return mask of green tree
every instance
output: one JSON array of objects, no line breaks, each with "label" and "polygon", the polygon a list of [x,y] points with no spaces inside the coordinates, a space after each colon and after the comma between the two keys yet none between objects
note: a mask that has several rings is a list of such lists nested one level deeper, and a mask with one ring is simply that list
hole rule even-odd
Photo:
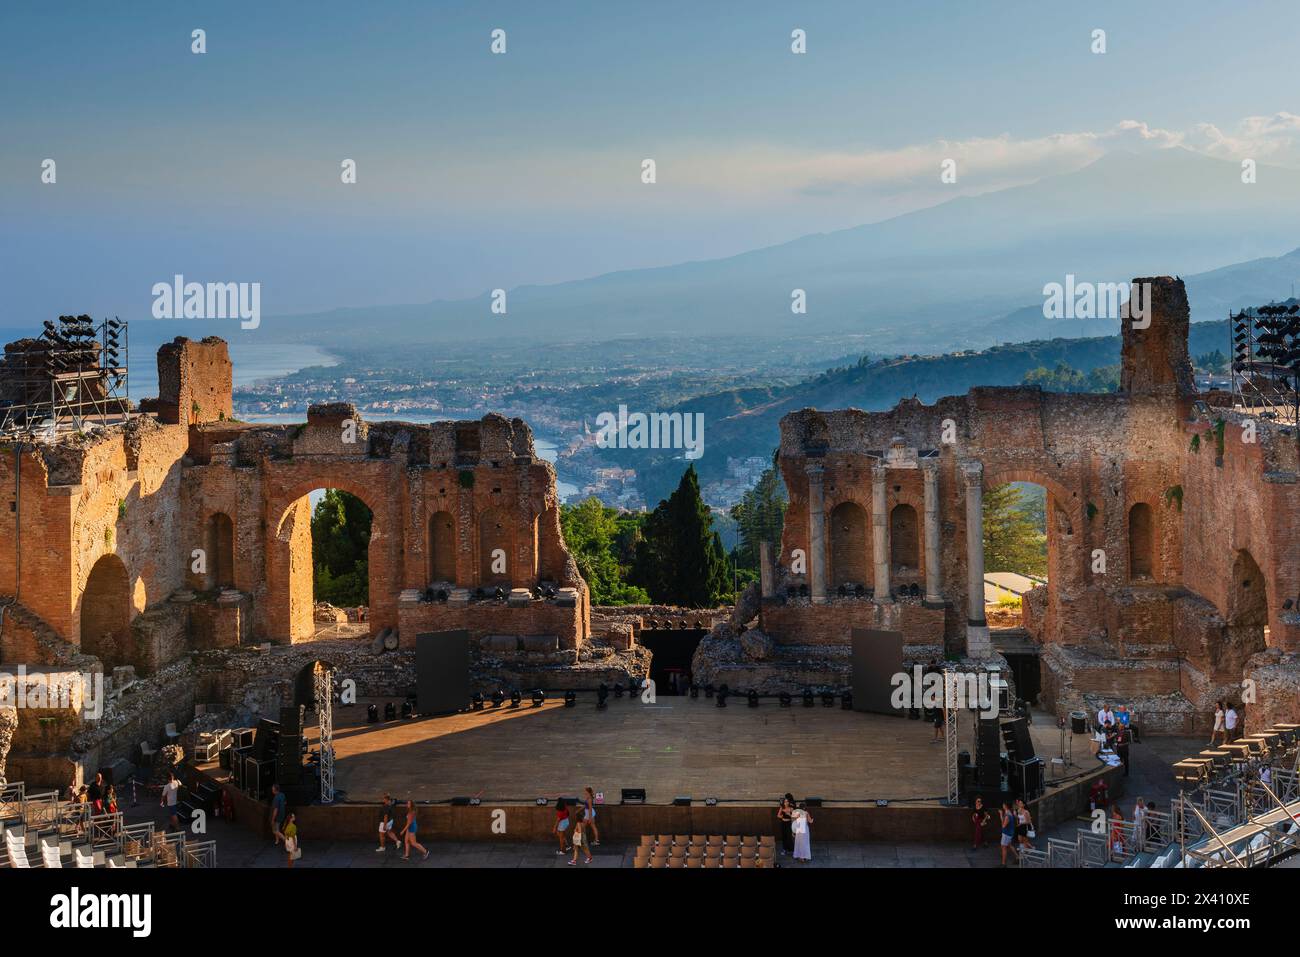
[{"label": "green tree", "polygon": [[626,579],[628,568],[635,555],[636,543],[640,537],[640,516],[627,513],[605,506],[596,497],[590,497],[578,504],[561,506],[561,524],[565,540],[591,593],[592,603],[600,605],[648,603],[649,597],[643,588],[628,583]]},{"label": "green tree", "polygon": [[646,518],[642,531],[644,537],[637,543],[631,581],[645,589],[654,602],[691,607],[710,607],[727,600],[732,594],[731,575],[719,537],[713,529],[710,511],[701,498],[696,471],[692,463],[683,475],[677,489]]},{"label": "green tree", "polygon": [[744,493],[740,502],[731,508],[731,515],[737,524],[738,542],[732,555],[738,569],[755,571],[759,569],[759,547],[762,542],[772,543],[779,549],[785,512],[788,502],[783,482],[775,466],[765,470],[755,485]]},{"label": "green tree", "polygon": [[1228,359],[1218,348],[1211,352],[1198,355],[1194,363],[1197,367],[1212,373],[1223,373],[1228,371]]},{"label": "green tree", "polygon": [[1041,576],[1046,574],[1046,529],[1038,522],[1033,500],[1027,498],[1020,488],[1012,484],[1004,484],[985,491],[983,499],[984,549],[986,571],[1014,572],[1026,575]]},{"label": "green tree", "polygon": [[372,516],[368,507],[356,496],[338,489],[328,489],[313,511],[311,522],[315,600],[342,606],[368,605],[368,550],[371,533]]}]

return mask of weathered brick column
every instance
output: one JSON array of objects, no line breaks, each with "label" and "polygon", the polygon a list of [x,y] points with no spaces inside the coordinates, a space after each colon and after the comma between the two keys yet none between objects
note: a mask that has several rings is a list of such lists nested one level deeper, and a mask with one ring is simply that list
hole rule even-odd
[{"label": "weathered brick column", "polygon": [[981,463],[973,461],[961,463],[966,496],[966,516],[968,592],[967,654],[972,657],[979,658],[990,657],[992,648],[984,608],[984,566],[982,512],[982,484],[983,468]]},{"label": "weathered brick column", "polygon": [[872,505],[872,523],[874,575],[874,596],[877,603],[892,603],[890,580],[890,567],[888,513],[886,495],[886,467],[881,463],[877,463],[873,468]]},{"label": "weathered brick column", "polygon": [[815,464],[807,467],[809,486],[808,498],[809,506],[809,553],[807,557],[809,583],[812,601],[820,603],[825,601],[825,514],[823,484],[823,467]]},{"label": "weathered brick column", "polygon": [[924,530],[925,552],[925,602],[930,605],[939,605],[943,603],[941,580],[941,561],[938,492],[938,461],[933,459],[925,459],[921,465],[924,483]]}]

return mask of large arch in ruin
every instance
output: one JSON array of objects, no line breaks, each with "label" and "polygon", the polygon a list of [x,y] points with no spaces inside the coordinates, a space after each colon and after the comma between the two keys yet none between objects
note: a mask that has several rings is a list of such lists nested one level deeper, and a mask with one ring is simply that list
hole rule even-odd
[{"label": "large arch in ruin", "polygon": [[131,658],[130,629],[132,614],[132,601],[130,576],[124,562],[115,554],[109,553],[101,556],[91,569],[81,600],[80,629],[82,652],[99,657],[107,669],[129,662]]}]

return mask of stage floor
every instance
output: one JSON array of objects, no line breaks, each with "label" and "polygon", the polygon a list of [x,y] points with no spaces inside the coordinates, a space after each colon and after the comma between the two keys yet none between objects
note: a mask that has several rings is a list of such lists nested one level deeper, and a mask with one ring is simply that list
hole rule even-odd
[{"label": "stage floor", "polygon": [[[456,715],[366,724],[366,703],[383,704],[385,699],[364,699],[356,706],[335,708],[335,785],[348,801],[375,802],[388,792],[401,799],[437,801],[459,796],[481,797],[485,801],[529,801],[540,796],[578,795],[587,784],[616,802],[621,788],[645,787],[649,803],[663,804],[680,795],[766,803],[786,792],[841,801],[901,800],[936,803],[946,792],[943,743],[932,743],[933,727],[925,721],[855,712],[821,706],[780,708],[775,700],[764,698],[759,709],[748,708],[744,699],[731,698],[722,710],[709,698],[660,697],[654,705],[611,697],[605,711],[595,709],[595,694],[579,694],[576,707],[567,710],[556,698],[535,709],[527,700],[517,709],[503,708]],[[1060,751],[1059,731],[1040,722],[1031,728],[1036,748],[1045,761]],[[960,748],[973,751],[972,717],[958,721]],[[1076,738],[1075,761],[1088,764],[1086,738]],[[306,735],[314,747],[317,731],[313,725]]]}]

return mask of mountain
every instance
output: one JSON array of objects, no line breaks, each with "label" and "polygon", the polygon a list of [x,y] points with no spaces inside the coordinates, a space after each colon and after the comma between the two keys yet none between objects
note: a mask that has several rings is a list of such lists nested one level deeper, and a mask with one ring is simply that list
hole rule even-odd
[{"label": "mountain", "polygon": [[[1243,184],[1239,165],[1174,147],[1137,153],[1111,152],[1082,169],[1013,188],[950,201],[884,221],[800,239],[722,259],[619,272],[552,285],[509,289],[506,315],[492,315],[488,292],[472,300],[333,311],[307,316],[265,318],[259,337],[340,346],[360,337],[418,341],[493,339],[502,336],[559,341],[607,340],[619,335],[784,337],[810,332],[867,334],[866,349],[887,353],[977,348],[1013,338],[1047,338],[1059,333],[1033,308],[1013,317],[1013,310],[1042,300],[1042,286],[1073,274],[1080,280],[1115,283],[1138,275],[1196,273],[1271,255],[1295,245],[1295,219],[1300,210],[1300,180],[1289,171],[1260,166],[1257,183]],[[1250,275],[1229,273],[1206,280],[1216,305],[1257,284],[1281,284],[1285,262]],[[790,313],[793,289],[807,291],[808,315]],[[1080,327],[1059,334],[1098,332]]]}]

